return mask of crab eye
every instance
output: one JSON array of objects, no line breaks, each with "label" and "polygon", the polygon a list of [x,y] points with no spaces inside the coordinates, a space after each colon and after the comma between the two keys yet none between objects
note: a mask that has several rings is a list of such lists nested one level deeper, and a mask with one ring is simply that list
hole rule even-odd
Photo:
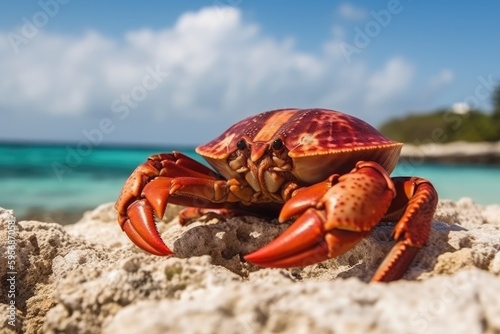
[{"label": "crab eye", "polygon": [[239,150],[244,150],[247,146],[246,141],[243,139],[242,139],[238,141],[236,145],[238,149]]},{"label": "crab eye", "polygon": [[280,150],[283,146],[283,141],[280,139],[276,139],[272,144],[272,148],[275,150]]}]

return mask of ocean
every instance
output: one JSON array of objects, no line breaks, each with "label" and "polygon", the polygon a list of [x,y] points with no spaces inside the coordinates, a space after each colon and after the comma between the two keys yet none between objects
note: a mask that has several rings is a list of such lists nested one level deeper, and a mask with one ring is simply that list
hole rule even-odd
[{"label": "ocean", "polygon": [[[69,145],[33,145],[17,144],[0,144],[0,207],[13,209],[18,219],[38,219],[53,221],[60,223],[71,223],[77,221],[85,210],[93,209],[100,204],[115,201],[124,182],[131,172],[151,154],[171,151],[173,147],[153,148],[97,147],[77,147]],[[432,180],[441,198],[456,200],[463,197],[470,197],[478,204],[500,204],[500,167],[481,165],[456,165],[431,163],[412,164],[402,161],[391,175],[417,175]],[[175,149],[203,162],[191,147],[179,147]]]}]

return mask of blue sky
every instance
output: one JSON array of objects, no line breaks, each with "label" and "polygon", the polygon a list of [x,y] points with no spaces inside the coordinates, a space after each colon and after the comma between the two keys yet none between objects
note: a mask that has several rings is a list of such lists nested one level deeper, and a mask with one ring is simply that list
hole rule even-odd
[{"label": "blue sky", "polygon": [[193,1],[112,1],[43,0],[0,3],[0,140],[80,142],[89,141],[95,145],[119,143],[164,145],[195,144],[207,141],[241,118],[264,110],[286,107],[322,107],[340,110],[357,116],[377,125],[391,117],[469,102],[487,111],[491,108],[490,99],[491,87],[499,82],[500,71],[498,33],[500,29],[500,2],[444,1],[435,2],[413,1],[259,1],[237,0]]}]

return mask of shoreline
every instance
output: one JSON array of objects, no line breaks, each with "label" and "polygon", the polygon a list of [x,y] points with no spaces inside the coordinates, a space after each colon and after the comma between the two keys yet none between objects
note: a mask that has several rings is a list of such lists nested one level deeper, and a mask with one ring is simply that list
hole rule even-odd
[{"label": "shoreline", "polygon": [[435,162],[453,164],[473,164],[496,165],[500,165],[500,142],[480,142],[476,143],[466,142],[450,142],[452,143],[440,144],[433,143],[420,145],[404,144],[400,157],[400,162],[404,160],[410,160],[422,162]]}]

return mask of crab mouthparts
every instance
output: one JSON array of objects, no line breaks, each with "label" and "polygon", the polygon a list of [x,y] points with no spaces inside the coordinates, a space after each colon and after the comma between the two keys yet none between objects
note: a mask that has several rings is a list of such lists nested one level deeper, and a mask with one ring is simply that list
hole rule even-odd
[{"label": "crab mouthparts", "polygon": [[252,162],[255,162],[262,158],[268,148],[268,144],[263,142],[254,142],[251,147],[251,151],[250,158]]}]

